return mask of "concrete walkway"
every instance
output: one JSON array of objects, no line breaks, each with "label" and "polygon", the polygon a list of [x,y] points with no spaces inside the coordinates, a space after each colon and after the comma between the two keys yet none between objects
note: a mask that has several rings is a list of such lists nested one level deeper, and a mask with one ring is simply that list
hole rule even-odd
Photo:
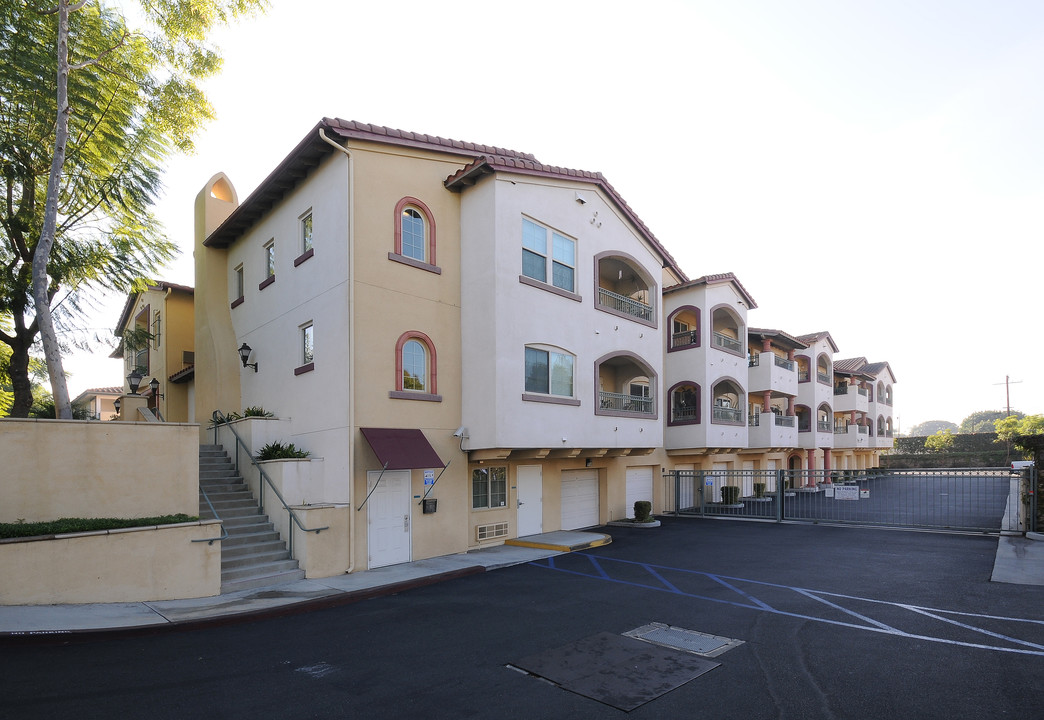
[{"label": "concrete walkway", "polygon": [[206,598],[163,601],[94,604],[0,607],[0,637],[83,634],[105,631],[154,631],[165,624],[186,627],[217,622],[230,622],[339,605],[454,578],[524,563],[556,555],[611,543],[611,536],[595,532],[559,531],[510,540],[504,545],[321,579],[307,579],[287,584],[252,589]]}]

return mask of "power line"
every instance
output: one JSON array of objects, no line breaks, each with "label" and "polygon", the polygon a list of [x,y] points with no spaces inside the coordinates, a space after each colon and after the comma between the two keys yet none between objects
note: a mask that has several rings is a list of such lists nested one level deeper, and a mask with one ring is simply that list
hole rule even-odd
[{"label": "power line", "polygon": [[1018,384],[1023,381],[1010,381],[1009,375],[1006,375],[1004,383],[994,383],[995,386],[1003,384],[1006,388],[1006,411],[1008,416],[1012,415],[1011,411],[1010,394],[1010,384]]}]

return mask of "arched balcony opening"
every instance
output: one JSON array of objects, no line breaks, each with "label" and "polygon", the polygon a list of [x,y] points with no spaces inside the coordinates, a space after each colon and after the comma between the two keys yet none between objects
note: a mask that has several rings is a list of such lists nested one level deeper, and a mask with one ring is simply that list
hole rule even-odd
[{"label": "arched balcony opening", "polygon": [[810,359],[806,356],[797,356],[795,359],[797,364],[798,382],[806,382],[810,381]]},{"label": "arched balcony opening", "polygon": [[698,384],[688,381],[683,381],[673,386],[670,391],[669,400],[671,413],[668,421],[668,425],[698,424],[701,422],[701,389]]},{"label": "arched balcony opening", "polygon": [[713,395],[712,422],[720,424],[744,424],[744,404],[745,393],[737,382],[726,379],[715,384],[712,391]]},{"label": "arched balcony opening", "polygon": [[797,419],[799,432],[811,432],[812,427],[811,418],[811,410],[808,406],[802,405],[797,405],[795,408],[795,412]]},{"label": "arched balcony opening", "polygon": [[656,417],[655,388],[656,376],[649,365],[632,353],[620,353],[606,356],[596,361],[595,368],[598,393],[596,414]]},{"label": "arched balcony opening", "polygon": [[727,306],[719,306],[712,311],[712,346],[734,355],[743,355],[746,336],[744,324],[738,315]]},{"label": "arched balcony opening", "polygon": [[829,357],[824,353],[819,356],[817,360],[817,381],[823,384],[832,385],[832,376],[831,363]]},{"label": "arched balcony opening", "polygon": [[638,261],[623,253],[604,253],[595,257],[597,272],[597,298],[596,307],[601,310],[649,325],[655,326],[655,312],[652,300],[658,296],[657,285]]},{"label": "arched balcony opening", "polygon": [[832,433],[833,429],[832,422],[833,414],[830,406],[824,403],[820,405],[817,411],[817,432]]},{"label": "arched balcony opening", "polygon": [[669,326],[670,331],[668,351],[698,347],[701,345],[701,334],[700,309],[693,306],[684,306],[674,311],[670,318]]}]

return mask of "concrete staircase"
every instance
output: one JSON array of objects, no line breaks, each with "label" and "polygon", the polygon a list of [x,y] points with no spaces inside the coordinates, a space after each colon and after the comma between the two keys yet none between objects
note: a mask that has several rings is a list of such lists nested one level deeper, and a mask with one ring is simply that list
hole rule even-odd
[{"label": "concrete staircase", "polygon": [[244,480],[237,472],[224,449],[216,445],[200,445],[200,516],[202,520],[215,517],[203,497],[204,490],[229,536],[222,541],[221,594],[247,589],[296,581],[304,578],[304,572],[300,569],[297,561],[290,558],[289,552],[266,515],[261,514],[258,504]]}]

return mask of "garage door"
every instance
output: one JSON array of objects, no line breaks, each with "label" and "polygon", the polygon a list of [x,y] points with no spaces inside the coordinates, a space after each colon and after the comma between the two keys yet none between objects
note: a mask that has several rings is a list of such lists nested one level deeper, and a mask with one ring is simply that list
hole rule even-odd
[{"label": "garage door", "polygon": [[562,530],[569,530],[599,525],[599,513],[598,474],[597,470],[579,470],[577,471],[563,471],[561,487],[562,525]]},{"label": "garage door", "polygon": [[626,517],[634,517],[634,502],[639,501],[652,501],[653,484],[651,467],[639,467],[626,469]]}]

